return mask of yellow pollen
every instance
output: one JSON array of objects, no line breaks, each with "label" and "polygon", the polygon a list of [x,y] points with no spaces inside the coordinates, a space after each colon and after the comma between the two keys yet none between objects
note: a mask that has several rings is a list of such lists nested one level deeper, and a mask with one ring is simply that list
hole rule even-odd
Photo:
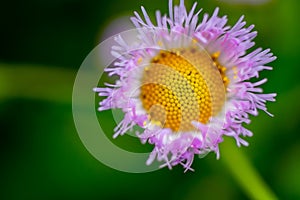
[{"label": "yellow pollen", "polygon": [[213,63],[218,69],[222,77],[223,82],[225,86],[226,87],[227,87],[230,81],[228,77],[226,75],[226,67],[222,66],[218,61],[218,57],[220,56],[220,52],[215,52],[211,57],[213,61]]},{"label": "yellow pollen", "polygon": [[203,123],[208,123],[209,119],[219,113],[225,101],[225,90],[230,80],[225,76],[226,68],[220,65],[217,60],[219,53],[216,53],[210,56],[203,50],[193,47],[189,48],[175,49],[171,51],[161,51],[157,56],[153,58],[150,65],[145,68],[142,78],[142,84],[140,97],[144,108],[148,113],[151,122],[165,128],[170,128],[173,132],[184,131],[193,131],[195,129],[191,122],[196,121]]},{"label": "yellow pollen", "polygon": [[139,59],[138,57],[137,63],[140,64],[141,64],[143,60],[142,60],[141,56]]}]

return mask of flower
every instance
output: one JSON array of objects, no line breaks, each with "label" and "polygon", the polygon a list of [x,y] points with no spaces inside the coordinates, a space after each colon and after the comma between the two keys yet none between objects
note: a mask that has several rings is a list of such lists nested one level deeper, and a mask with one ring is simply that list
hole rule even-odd
[{"label": "flower", "polygon": [[113,66],[105,69],[110,76],[116,75],[120,77],[115,84],[106,84],[107,87],[94,88],[94,91],[107,98],[100,102],[99,111],[116,108],[121,108],[125,114],[124,118],[114,130],[114,138],[127,132],[137,125],[143,128],[143,133],[136,132],[142,143],[152,143],[154,147],[147,161],[148,166],[156,159],[164,162],[163,166],[171,168],[179,163],[187,170],[193,170],[191,166],[195,155],[202,157],[213,150],[219,159],[219,145],[225,136],[233,137],[236,141],[237,146],[249,146],[243,138],[252,136],[252,132],[242,126],[250,123],[249,115],[258,115],[258,110],[262,110],[272,116],[266,109],[266,101],[275,101],[276,94],[264,94],[260,86],[268,80],[264,79],[253,83],[249,81],[254,77],[258,78],[260,71],[273,69],[265,64],[277,59],[270,51],[259,48],[248,54],[245,52],[254,45],[253,39],[257,36],[257,32],[253,31],[254,25],[245,28],[246,23],[242,16],[233,27],[226,26],[227,20],[226,16],[219,17],[217,7],[211,17],[205,13],[201,22],[198,17],[201,11],[195,12],[197,3],[194,3],[190,11],[185,8],[184,0],[181,0],[179,5],[173,7],[172,0],[169,0],[169,15],[162,16],[160,11],[156,11],[156,26],[150,19],[145,9],[141,7],[144,19],[135,11],[131,20],[138,30],[137,42],[129,45],[120,35],[115,38],[117,45],[112,47],[112,53],[117,59]]}]

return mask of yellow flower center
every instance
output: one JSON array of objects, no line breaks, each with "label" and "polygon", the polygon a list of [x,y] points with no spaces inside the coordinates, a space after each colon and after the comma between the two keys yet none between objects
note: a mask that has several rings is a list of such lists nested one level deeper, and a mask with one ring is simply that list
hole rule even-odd
[{"label": "yellow flower center", "polygon": [[225,101],[225,88],[230,81],[225,74],[226,68],[217,63],[218,53],[210,56],[203,50],[195,47],[189,47],[191,48],[177,49],[170,51],[161,51],[157,56],[153,58],[150,65],[145,68],[142,78],[142,84],[140,97],[144,108],[148,113],[151,122],[159,125],[164,128],[170,128],[173,132],[184,131],[193,131],[195,129],[191,122],[196,121],[206,124],[211,117],[219,113]]}]

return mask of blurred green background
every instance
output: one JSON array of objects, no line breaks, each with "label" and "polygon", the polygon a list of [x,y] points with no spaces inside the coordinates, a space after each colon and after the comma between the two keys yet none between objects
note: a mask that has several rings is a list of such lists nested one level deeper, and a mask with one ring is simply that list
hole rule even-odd
[{"label": "blurred green background", "polygon": [[[272,0],[260,5],[234,4],[226,1],[208,0],[199,0],[198,8],[204,8],[204,12],[211,13],[216,6],[220,7],[220,15],[228,15],[231,26],[243,13],[248,24],[255,24],[259,34],[256,40],[256,47],[271,48],[278,59],[270,65],[275,69],[270,72],[263,72],[260,77],[267,77],[269,81],[263,88],[267,93],[278,92],[277,102],[268,104],[269,111],[276,116],[271,118],[261,111],[248,127],[254,132],[254,136],[248,139],[251,146],[231,149],[232,138],[226,138],[221,147],[221,159],[216,161],[214,153],[202,159],[196,159],[192,167],[197,171],[184,173],[181,165],[171,170],[166,169],[144,174],[131,174],[117,171],[102,164],[90,155],[81,142],[75,128],[72,117],[72,88],[76,73],[87,54],[102,40],[109,34],[108,28],[111,22],[123,16],[131,16],[134,10],[140,11],[140,6],[144,5],[152,17],[156,9],[167,12],[167,0],[132,0],[128,1],[120,0],[103,1],[89,0],[48,0],[42,1],[34,0],[1,2],[0,22],[1,26],[0,83],[1,164],[1,176],[0,199],[250,199],[254,197],[246,188],[255,188],[251,179],[252,175],[246,167],[252,167],[279,199],[300,199],[300,127],[299,118],[300,108],[298,100],[300,98],[299,67],[300,30],[298,13],[300,9],[298,0]],[[113,142],[123,148],[138,152],[150,150],[149,146],[144,146],[135,138],[125,136]],[[256,198],[261,197],[258,189],[254,189]],[[186,4],[189,9],[193,1],[186,0]],[[105,112],[102,117],[109,117],[111,113]],[[109,126],[112,135],[113,121]],[[122,29],[124,18],[118,28]]]}]

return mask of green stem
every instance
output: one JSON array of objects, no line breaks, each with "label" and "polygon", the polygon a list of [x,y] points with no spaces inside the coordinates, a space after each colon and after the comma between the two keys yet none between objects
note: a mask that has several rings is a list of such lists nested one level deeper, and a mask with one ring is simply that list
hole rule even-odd
[{"label": "green stem", "polygon": [[255,169],[241,149],[238,149],[233,141],[225,141],[222,145],[221,151],[222,153],[221,159],[229,169],[234,178],[248,195],[252,199],[273,200],[278,198],[275,195],[263,180],[259,173]]}]

